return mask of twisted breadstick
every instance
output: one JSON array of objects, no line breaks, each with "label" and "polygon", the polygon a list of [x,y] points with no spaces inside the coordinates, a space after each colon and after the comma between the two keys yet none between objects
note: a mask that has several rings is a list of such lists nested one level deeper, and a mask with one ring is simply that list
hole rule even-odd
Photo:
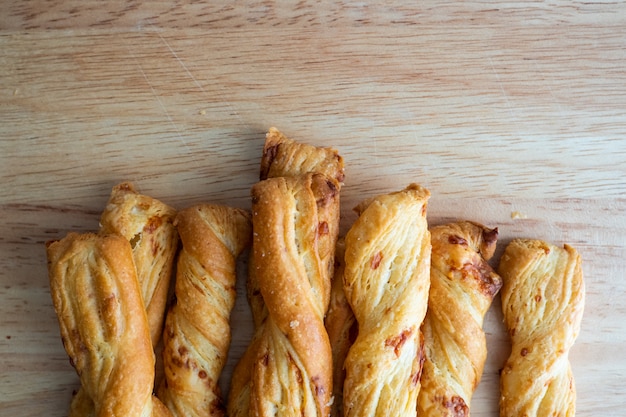
[{"label": "twisted breadstick", "polygon": [[501,279],[486,262],[494,253],[498,234],[497,229],[489,229],[473,222],[458,222],[431,228],[432,253],[431,258],[429,305],[422,329],[424,333],[426,358],[421,379],[421,387],[418,398],[418,413],[419,417],[432,416],[462,417],[470,415],[470,400],[481,378],[487,353],[486,338],[482,329],[483,319],[502,283]]},{"label": "twisted breadstick", "polygon": [[[270,128],[266,135],[266,139],[261,160],[260,180],[277,177],[297,177],[312,172],[322,173],[336,180],[336,184],[339,189],[344,178],[344,164],[343,159],[334,148],[318,147],[294,141],[288,138],[275,128]],[[256,269],[253,255],[251,257],[247,285],[247,294],[251,309],[255,328],[255,333],[248,347],[233,370],[230,387],[228,402],[228,413],[230,417],[247,417],[250,412],[250,399],[252,376],[252,370],[258,354],[259,342],[268,313],[256,275]],[[329,268],[329,274],[332,274],[334,254],[332,244],[338,232],[338,207],[336,204],[333,220],[326,223],[328,231],[319,242],[320,259],[325,268]]]},{"label": "twisted breadstick", "polygon": [[80,378],[85,395],[93,401],[94,413],[97,417],[170,415],[157,398],[152,396],[155,358],[152,347],[146,314],[140,292],[130,244],[122,236],[69,233],[63,240],[47,243],[47,251],[51,296],[58,317],[63,344]]},{"label": "twisted breadstick", "polygon": [[101,226],[100,233],[105,234],[118,234],[128,239],[133,249],[133,257],[137,270],[137,274],[148,319],[153,346],[157,346],[161,336],[168,291],[178,242],[178,234],[173,224],[176,213],[174,209],[156,199],[138,193],[131,183],[125,182],[114,187],[106,207],[101,216],[100,222]]},{"label": "twisted breadstick", "polygon": [[585,293],[580,256],[569,244],[561,248],[539,240],[515,239],[507,247],[499,264],[499,272],[504,281],[501,295],[504,320],[512,340],[512,352],[501,372],[500,391],[500,415],[504,417],[513,416],[574,416],[576,395],[574,379],[568,359],[568,354],[579,332],[584,306]]},{"label": "twisted breadstick", "polygon": [[[178,242],[178,236],[173,221],[176,214],[175,210],[158,200],[138,193],[131,183],[126,182],[116,185],[113,189],[106,207],[101,216],[99,233],[103,235],[116,234],[124,236],[131,244],[138,280],[147,315],[153,348],[156,348],[161,337],[167,295]],[[80,389],[72,400],[69,417],[83,417],[93,415],[94,411],[93,401]]]},{"label": "twisted breadstick", "polygon": [[250,396],[250,414],[256,416],[294,415],[303,416],[328,416],[332,385],[332,356],[323,318],[329,303],[331,264],[324,261],[334,249],[338,227],[338,186],[336,181],[321,174],[309,174],[302,177],[278,177],[259,182],[252,188],[253,216],[253,257],[258,283],[268,314],[261,333],[253,369]]},{"label": "twisted breadstick", "polygon": [[215,205],[199,205],[181,211],[176,218],[176,224],[182,243],[182,248],[177,265],[176,288],[176,302],[168,312],[165,325],[163,359],[165,370],[165,381],[159,390],[159,396],[175,416],[224,416],[224,409],[218,384],[218,380],[226,360],[231,337],[229,321],[235,298],[236,272],[236,259],[249,242],[251,231],[249,214],[243,210]]},{"label": "twisted breadstick", "polygon": [[359,326],[358,335],[345,360],[346,377],[344,387],[344,415],[349,416],[415,416],[420,385],[419,381],[423,360],[423,340],[420,329],[427,307],[431,246],[426,217],[427,201],[431,193],[417,185],[413,184],[401,191],[380,196],[370,201],[346,235],[344,289]]}]

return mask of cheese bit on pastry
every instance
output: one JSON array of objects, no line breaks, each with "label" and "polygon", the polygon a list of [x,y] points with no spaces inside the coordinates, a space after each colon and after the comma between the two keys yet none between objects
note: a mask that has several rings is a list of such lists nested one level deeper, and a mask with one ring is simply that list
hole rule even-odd
[{"label": "cheese bit on pastry", "polygon": [[321,174],[308,174],[300,177],[280,177],[268,179],[253,185],[252,192],[253,240],[252,251],[256,277],[268,314],[259,337],[256,355],[253,365],[250,393],[250,415],[259,416],[291,415],[304,416],[329,416],[332,385],[332,355],[327,333],[324,326],[324,316],[329,304],[332,264],[327,258],[334,253],[338,224],[339,191],[336,180]]},{"label": "cheese bit on pastry", "polygon": [[115,233],[125,237],[131,244],[138,277],[148,319],[153,346],[157,345],[162,334],[164,315],[173,266],[178,244],[178,234],[173,224],[176,214],[176,210],[154,198],[138,193],[131,183],[126,182],[115,186],[112,191],[108,202],[100,220],[100,234],[107,234]]},{"label": "cheese bit on pastry", "polygon": [[467,220],[431,228],[432,253],[431,258],[429,305],[422,329],[424,333],[426,358],[424,364],[418,401],[418,413],[419,417],[434,416],[460,417],[470,415],[470,400],[481,379],[487,354],[486,338],[482,328],[484,317],[502,284],[502,280],[487,263],[495,251],[498,231]]},{"label": "cheese bit on pastry", "polygon": [[568,354],[579,333],[584,308],[585,292],[580,255],[569,245],[558,247],[540,240],[515,239],[507,246],[501,259],[498,271],[504,280],[501,295],[504,321],[512,341],[511,353],[501,372],[500,387],[500,415],[504,417],[513,416],[574,416],[576,395],[574,379],[568,358]]},{"label": "cheese bit on pastry", "polygon": [[218,382],[221,372],[226,361],[231,338],[229,321],[236,294],[236,265],[238,256],[251,241],[251,227],[249,213],[241,209],[209,204],[194,206],[179,212],[175,221],[182,243],[182,248],[178,258],[175,291],[175,302],[167,313],[163,338],[164,345],[163,356],[165,379],[158,392],[159,396],[175,416],[224,416],[224,408]]},{"label": "cheese bit on pastry", "polygon": [[426,216],[429,191],[421,186],[412,184],[403,190],[379,196],[358,207],[360,215],[348,232],[345,239],[345,257],[344,290],[358,323],[358,334],[345,359],[346,379],[344,385],[344,415],[361,417],[372,416],[415,416],[423,361],[423,338],[420,327],[426,313],[430,280],[429,276],[431,245]]},{"label": "cheese bit on pastry", "polygon": [[130,243],[122,236],[70,233],[64,239],[46,244],[52,301],[58,317],[63,344],[80,378],[84,395],[93,401],[94,415],[99,417],[169,415],[168,411],[153,394],[155,356],[152,347],[146,313],[143,305]]},{"label": "cheese bit on pastry", "polygon": [[345,249],[345,240],[340,238],[336,244],[334,276],[332,282],[330,302],[327,314],[325,320],[325,324],[329,337],[332,350],[333,362],[333,397],[331,409],[331,416],[335,417],[339,417],[343,416],[343,385],[345,378],[344,362],[350,347],[354,341],[357,331],[357,325],[356,320],[349,304],[345,296],[343,285],[343,281],[345,265],[344,259]]}]

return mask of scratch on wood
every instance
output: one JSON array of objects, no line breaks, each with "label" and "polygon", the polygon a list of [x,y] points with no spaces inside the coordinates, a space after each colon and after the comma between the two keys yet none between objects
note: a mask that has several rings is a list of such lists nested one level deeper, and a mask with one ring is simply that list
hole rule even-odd
[{"label": "scratch on wood", "polygon": [[[142,76],[148,85],[152,93],[166,117],[169,123],[173,126],[180,141],[186,149],[191,157],[193,162],[197,168],[200,168],[200,164],[194,155],[195,154],[186,141],[180,129],[171,116],[161,98],[150,81],[141,63],[126,40],[124,38],[124,43],[128,51],[131,55]],[[164,38],[159,34],[160,38]]]}]

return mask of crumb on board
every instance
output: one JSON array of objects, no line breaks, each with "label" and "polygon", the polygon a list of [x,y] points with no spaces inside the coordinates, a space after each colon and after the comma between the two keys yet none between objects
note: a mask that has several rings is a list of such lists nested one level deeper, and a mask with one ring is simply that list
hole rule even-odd
[{"label": "crumb on board", "polygon": [[527,217],[527,215],[526,214],[519,211],[512,211],[511,214],[511,219],[526,219]]}]

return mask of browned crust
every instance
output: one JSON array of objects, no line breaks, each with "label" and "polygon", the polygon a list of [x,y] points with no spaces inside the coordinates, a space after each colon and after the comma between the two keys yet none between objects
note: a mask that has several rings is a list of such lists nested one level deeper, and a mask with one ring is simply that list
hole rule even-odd
[{"label": "browned crust", "polygon": [[425,338],[426,356],[422,378],[422,387],[418,399],[418,415],[469,416],[471,397],[481,378],[487,353],[485,335],[482,329],[483,319],[502,283],[502,279],[492,270],[487,261],[494,253],[497,240],[497,229],[491,229],[475,222],[461,221],[431,228],[432,253],[431,260],[431,284],[429,296],[429,307],[423,326]]}]

